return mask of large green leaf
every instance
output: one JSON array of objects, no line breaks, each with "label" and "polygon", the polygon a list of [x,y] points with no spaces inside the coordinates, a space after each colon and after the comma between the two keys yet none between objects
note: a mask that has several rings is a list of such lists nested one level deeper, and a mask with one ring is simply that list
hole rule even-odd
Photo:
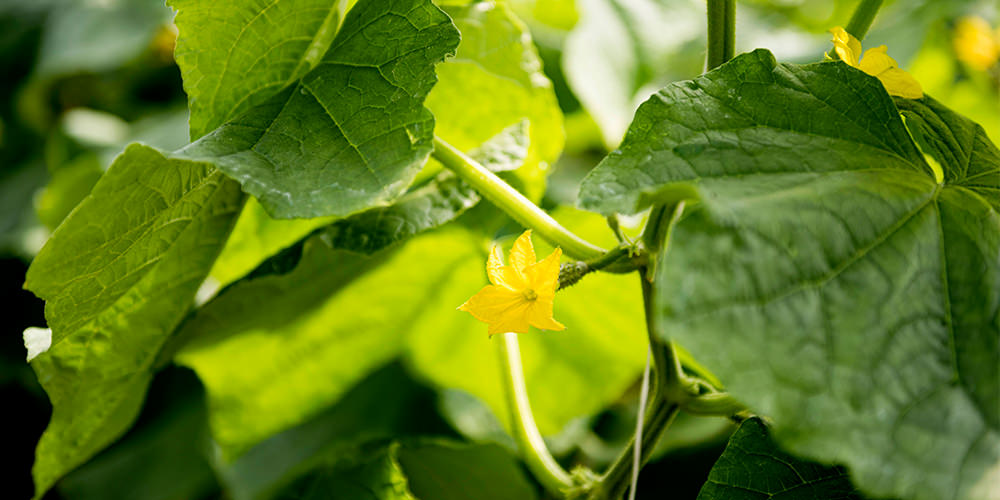
[{"label": "large green leaf", "polygon": [[405,444],[396,449],[396,457],[407,477],[410,489],[417,498],[431,500],[463,500],[467,499],[488,500],[533,500],[539,497],[536,489],[528,480],[518,460],[507,450],[495,444],[468,445],[441,440],[425,440]]},{"label": "large green leaf", "polygon": [[54,407],[51,421],[38,446],[34,468],[36,495],[40,497],[55,480],[87,459],[124,432],[136,417],[151,376],[151,369],[160,347],[191,306],[195,293],[221,248],[244,199],[237,185],[208,164],[165,158],[158,150],[133,144],[119,157],[86,198],[58,228],[28,270],[25,286],[46,301],[46,318],[52,331],[52,347],[31,362]]},{"label": "large green leaf", "polygon": [[621,150],[608,157],[583,184],[583,203],[601,211],[632,211],[656,199],[665,200],[693,191],[701,202],[675,227],[656,274],[656,316],[665,340],[677,340],[722,379],[733,394],[759,412],[774,418],[777,440],[795,454],[846,465],[860,488],[873,495],[921,499],[995,499],[1000,463],[1000,227],[992,182],[1000,165],[1000,154],[975,126],[926,98],[910,107],[907,120],[945,171],[939,184],[879,81],[839,62],[778,66],[765,50],[741,56],[701,78],[667,87],[642,106]]},{"label": "large green leaf", "polygon": [[[464,34],[458,56],[438,65],[439,80],[428,97],[427,105],[438,118],[436,133],[467,152],[493,171],[521,169],[515,174],[530,193],[539,196],[544,186],[544,164],[556,160],[562,145],[561,117],[550,84],[541,72],[537,55],[523,26],[504,7],[481,4],[474,7],[448,7]],[[337,222],[330,233],[336,247],[371,252],[452,219],[479,199],[470,189],[450,177],[423,183],[438,174],[441,167],[435,164],[425,168],[415,182],[420,190],[408,193],[388,206],[377,206]],[[212,274],[223,285],[243,275],[266,258],[312,231],[333,222],[333,218],[289,221],[272,219],[256,202],[250,201]],[[494,104],[469,108],[470,100]],[[495,49],[487,50],[487,44],[495,44]]]},{"label": "large green leaf", "polygon": [[236,500],[252,500],[272,497],[274,492],[294,480],[331,455],[347,456],[360,445],[413,435],[428,435],[439,434],[447,428],[434,411],[435,392],[410,378],[400,363],[393,363],[376,371],[353,387],[335,404],[304,423],[275,435],[252,448],[233,463],[217,465],[220,477],[229,494]]},{"label": "large green leaf", "polygon": [[177,11],[175,22],[179,31],[175,52],[175,58],[182,74],[185,90],[189,97],[191,138],[197,139],[266,100],[316,66],[327,50],[336,34],[344,2],[340,0],[285,0],[270,2],[239,0],[222,4],[209,0],[169,0],[168,5]]},{"label": "large green leaf", "polygon": [[752,418],[743,422],[732,437],[726,449],[713,467],[705,484],[698,495],[697,500],[763,500],[775,498],[783,500],[863,500],[862,496],[856,492],[843,468],[826,466],[802,460],[782,452],[770,438],[767,427],[759,418]]},{"label": "large green leaf", "polygon": [[208,389],[213,434],[229,459],[275,433],[304,421],[333,403],[368,374],[398,356],[410,323],[425,313],[439,282],[456,273],[455,264],[478,252],[464,241],[462,232],[436,233],[410,243],[397,253],[381,253],[371,258],[343,251],[333,251],[316,239],[307,243],[300,265],[289,274],[268,276],[239,283],[205,306],[179,334],[195,339],[177,355],[177,361],[194,369]]},{"label": "large green leaf", "polygon": [[[435,119],[422,103],[436,80],[433,66],[455,50],[460,36],[448,17],[428,0],[364,1],[351,8],[325,55],[311,71],[240,115],[226,115],[227,122],[175,154],[192,159],[210,161],[243,184],[243,190],[255,196],[272,215],[279,218],[343,216],[389,202],[404,192],[431,152]],[[265,67],[284,62],[280,55],[266,54],[260,64]],[[252,47],[252,58],[259,58],[260,47]],[[295,11],[296,17],[308,18],[309,12]],[[211,48],[211,41],[198,50]]]}]

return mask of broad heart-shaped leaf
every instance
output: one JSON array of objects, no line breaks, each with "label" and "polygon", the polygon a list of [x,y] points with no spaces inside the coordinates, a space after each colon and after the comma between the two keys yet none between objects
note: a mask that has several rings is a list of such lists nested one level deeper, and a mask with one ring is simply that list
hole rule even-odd
[{"label": "broad heart-shaped leaf", "polygon": [[169,0],[167,4],[177,12],[175,20],[179,32],[174,56],[180,68],[189,100],[191,138],[197,139],[264,101],[312,69],[323,56],[337,32],[343,2],[339,0],[285,0],[270,2],[251,0],[238,0],[221,3],[210,0]]},{"label": "broad heart-shaped leaf", "polygon": [[864,500],[851,483],[845,470],[840,467],[830,467],[802,460],[782,452],[772,440],[764,423],[757,417],[744,421],[731,438],[725,450],[713,467],[696,500],[762,500],[776,498],[787,500]]},{"label": "broad heart-shaped leaf", "polygon": [[895,105],[876,80],[839,62],[779,66],[765,50],[740,56],[702,78],[669,86],[641,107],[621,150],[608,157],[583,184],[584,204],[603,211],[631,211],[657,198],[667,201],[681,192],[696,192],[699,202],[675,227],[656,271],[655,318],[665,340],[676,340],[718,375],[736,397],[774,420],[776,440],[796,455],[846,465],[858,487],[870,495],[930,500],[996,498],[1000,469],[1000,396],[997,388],[1000,348],[1000,217],[990,201],[992,187],[979,184],[994,175],[999,154],[974,126],[925,98],[913,111],[913,122],[942,123],[939,128],[921,127],[928,144],[947,144],[962,162],[950,161],[943,146],[928,152],[942,164],[945,181],[940,185],[909,136]]},{"label": "broad heart-shaped leaf", "polygon": [[25,286],[46,301],[46,317],[52,332],[52,347],[31,362],[54,407],[52,418],[38,445],[34,470],[37,498],[44,494],[54,481],[102,449],[130,426],[141,405],[158,350],[191,306],[195,294],[225,240],[244,199],[238,185],[209,164],[167,158],[155,149],[134,143],[121,154],[86,198],[57,229],[28,270]]},{"label": "broad heart-shaped leaf", "polygon": [[332,215],[343,216],[391,201],[404,192],[432,150],[434,119],[422,102],[436,81],[434,65],[453,53],[460,37],[449,17],[427,0],[362,0],[350,10],[325,55],[309,72],[283,90],[242,113],[175,154],[186,158],[212,162],[243,185],[243,190],[253,195],[276,218],[306,218]]}]

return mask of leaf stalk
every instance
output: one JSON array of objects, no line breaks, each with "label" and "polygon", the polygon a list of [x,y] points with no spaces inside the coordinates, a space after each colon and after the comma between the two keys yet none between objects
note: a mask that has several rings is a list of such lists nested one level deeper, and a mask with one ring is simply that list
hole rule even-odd
[{"label": "leaf stalk", "polygon": [[551,243],[560,247],[568,256],[582,260],[598,259],[607,251],[588,242],[567,229],[519,192],[483,166],[439,137],[435,136],[433,156],[444,165],[469,184],[485,198],[502,210],[519,223],[534,230],[537,234]]},{"label": "leaf stalk", "polygon": [[707,0],[708,41],[707,50],[706,70],[711,70],[725,63],[735,56],[735,0]]},{"label": "leaf stalk", "polygon": [[549,451],[536,425],[530,406],[523,372],[517,333],[504,333],[497,344],[503,373],[504,390],[507,401],[513,433],[522,457],[528,468],[545,489],[557,497],[563,497],[574,485],[572,478],[556,461]]},{"label": "leaf stalk", "polygon": [[883,3],[883,0],[861,0],[854,12],[845,30],[860,41],[865,37]]}]

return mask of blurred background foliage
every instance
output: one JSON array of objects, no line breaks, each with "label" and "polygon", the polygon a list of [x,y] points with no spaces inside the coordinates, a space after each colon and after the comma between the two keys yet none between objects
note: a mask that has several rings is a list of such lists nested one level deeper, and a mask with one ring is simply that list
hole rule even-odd
[{"label": "blurred background foliage", "polygon": [[[160,0],[0,0],[0,217],[0,284],[6,318],[0,340],[0,392],[9,423],[4,428],[5,492],[11,498],[29,498],[34,447],[52,411],[24,357],[21,333],[28,326],[43,325],[42,303],[21,288],[27,265],[51,232],[87,193],[125,144],[138,141],[170,151],[188,143],[186,99],[172,54],[176,34],[170,9]],[[251,498],[271,494],[306,469],[321,471],[291,483],[287,493],[306,496],[318,488],[349,488],[349,474],[380,475],[389,485],[403,470],[413,493],[430,498],[460,498],[471,467],[489,467],[509,480],[494,498],[534,498],[539,489],[509,455],[513,444],[492,412],[467,392],[472,366],[450,366],[465,357],[427,351],[426,344],[415,343],[408,363],[424,364],[423,373],[440,371],[436,387],[401,362],[389,362],[312,419],[264,440],[232,462],[222,459],[222,449],[210,438],[203,385],[189,369],[171,365],[156,377],[139,421],[125,437],[60,482],[46,498]],[[542,205],[550,209],[574,204],[577,186],[583,175],[620,141],[636,106],[662,85],[700,74],[704,63],[704,2],[700,0],[509,0],[509,5],[529,28],[565,118],[566,148],[548,178]],[[865,47],[887,44],[891,54],[921,82],[926,92],[983,125],[994,142],[1000,142],[1000,8],[995,0],[888,0],[865,41]],[[847,23],[856,0],[746,0],[738,3],[737,51],[765,47],[787,62],[819,61],[828,46],[828,28]],[[661,443],[638,494],[650,498],[668,484],[675,498],[694,498],[732,429],[726,421],[681,416]],[[633,431],[637,383],[596,416],[548,425],[550,444],[563,462],[600,468],[613,460]],[[387,454],[385,447],[367,448],[353,438],[364,435],[368,443],[411,435]],[[559,218],[585,231],[584,215],[562,207]],[[558,415],[560,402],[556,391],[534,404]],[[443,492],[430,471],[452,470],[451,489]],[[421,319],[419,330],[433,336],[437,321],[450,321],[445,315]],[[330,456],[356,456],[353,464],[324,467]],[[529,359],[548,348],[542,340],[524,345]],[[180,361],[194,367],[209,353],[195,353]],[[489,207],[480,207],[466,217],[492,217]],[[624,367],[626,380],[638,373]]]}]

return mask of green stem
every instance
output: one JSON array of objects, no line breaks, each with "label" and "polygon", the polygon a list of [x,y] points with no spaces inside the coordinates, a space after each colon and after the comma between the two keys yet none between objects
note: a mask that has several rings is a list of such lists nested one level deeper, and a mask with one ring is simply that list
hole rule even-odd
[{"label": "green stem", "polygon": [[723,416],[728,417],[739,414],[746,411],[746,407],[736,400],[729,394],[724,392],[716,392],[712,393],[702,394],[689,400],[683,405],[683,409],[690,414],[712,416]]},{"label": "green stem", "polygon": [[532,229],[539,235],[553,244],[560,246],[568,256],[582,260],[596,259],[604,254],[605,250],[586,241],[562,226],[558,222],[512,187],[480,164],[435,135],[434,141],[435,149],[433,154],[435,158],[469,184],[488,200],[500,208],[516,221],[525,226]]},{"label": "green stem", "polygon": [[547,448],[533,418],[524,378],[517,335],[513,333],[504,333],[498,347],[503,373],[504,388],[510,414],[513,433],[525,463],[535,477],[549,492],[558,497],[562,497],[574,484],[570,476],[554,459]]},{"label": "green stem", "polygon": [[861,0],[858,6],[855,10],[845,30],[860,41],[864,38],[873,22],[875,17],[882,5],[883,0]]},{"label": "green stem", "polygon": [[735,54],[735,0],[707,0],[708,28],[707,63],[707,70],[711,70],[732,59]]},{"label": "green stem", "polygon": [[[589,272],[603,270],[613,273],[624,274],[637,270],[636,260],[641,262],[643,255],[636,252],[635,248],[631,245],[621,245],[610,250],[596,259],[585,261]],[[627,257],[631,257],[624,261]]]}]

